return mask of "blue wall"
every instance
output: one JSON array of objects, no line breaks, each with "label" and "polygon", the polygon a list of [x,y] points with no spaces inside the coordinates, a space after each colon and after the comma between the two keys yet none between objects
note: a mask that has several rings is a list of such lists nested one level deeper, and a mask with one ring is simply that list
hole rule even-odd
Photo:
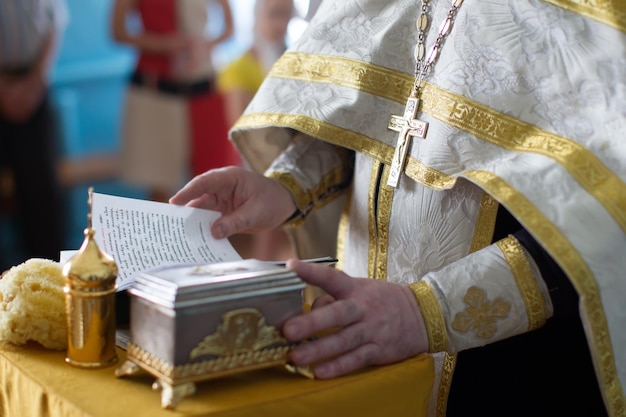
[{"label": "blue wall", "polygon": [[76,156],[116,150],[119,144],[119,120],[121,115],[125,80],[134,62],[133,50],[116,45],[110,38],[109,27],[112,0],[67,0],[70,13],[70,20],[61,42],[56,62],[51,75],[54,103],[59,113],[64,154],[68,156]]},{"label": "blue wall", "polygon": [[[134,62],[134,54],[131,49],[114,43],[110,36],[110,18],[113,0],[67,0],[70,18],[62,39],[56,62],[51,74],[52,92],[52,102],[60,121],[60,150],[62,157],[77,158],[105,153],[110,154],[118,151],[120,142],[120,129],[126,80]],[[87,223],[87,188],[92,186],[99,192],[142,198],[145,193],[141,190],[131,189],[114,180],[76,186],[67,192],[67,249],[76,249],[82,241],[84,229]]]}]

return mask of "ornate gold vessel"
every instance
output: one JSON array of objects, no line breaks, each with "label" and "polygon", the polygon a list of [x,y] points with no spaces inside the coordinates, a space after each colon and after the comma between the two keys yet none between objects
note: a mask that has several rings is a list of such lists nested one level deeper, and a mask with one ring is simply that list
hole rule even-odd
[{"label": "ornate gold vessel", "polygon": [[68,344],[66,362],[74,366],[85,368],[99,368],[112,365],[118,360],[115,348],[115,303],[116,281],[118,269],[114,260],[100,249],[94,239],[95,232],[92,227],[91,216],[91,205],[93,189],[89,189],[89,200],[88,227],[84,230],[85,237],[81,247],[78,252],[65,263],[62,270],[65,278],[66,309],[68,324]]}]

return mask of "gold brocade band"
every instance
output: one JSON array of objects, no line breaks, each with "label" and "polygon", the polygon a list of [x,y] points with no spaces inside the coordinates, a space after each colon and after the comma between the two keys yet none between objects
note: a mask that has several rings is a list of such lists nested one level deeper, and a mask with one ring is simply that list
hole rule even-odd
[{"label": "gold brocade band", "polygon": [[267,177],[274,179],[286,187],[294,198],[297,208],[301,213],[309,207],[313,205],[313,201],[311,197],[311,194],[303,190],[291,173],[283,172],[271,172]]},{"label": "gold brocade band", "polygon": [[393,196],[394,188],[382,185],[387,183],[390,172],[390,165],[384,165],[379,182],[379,186],[377,192],[377,200],[374,206],[370,207],[370,210],[375,210],[376,232],[377,245],[375,270],[377,279],[382,279],[386,280],[388,277],[388,259],[389,237],[389,227],[392,209]]},{"label": "gold brocade band", "polygon": [[477,103],[443,90],[436,92],[431,88],[423,94],[424,103],[429,103],[433,116],[448,124],[470,133],[481,139],[513,152],[525,152],[543,155],[554,160],[566,169],[590,195],[600,202],[626,233],[626,184],[614,174],[592,153],[574,141],[548,132]]},{"label": "gold brocade band", "polygon": [[570,279],[579,294],[580,294],[590,331],[590,348],[594,355],[598,368],[600,386],[604,394],[609,411],[609,415],[621,415],[626,408],[626,403],[618,376],[606,318],[602,305],[598,286],[588,265],[578,252],[556,226],[552,223],[522,194],[502,179],[487,171],[468,171],[462,175],[475,183],[504,204],[516,218],[524,220],[524,226],[533,235],[558,263]]},{"label": "gold brocade band", "polygon": [[[268,177],[276,180],[288,189],[295,200],[300,215],[291,221],[294,226],[300,224],[303,219],[312,211],[317,208],[322,207],[331,201],[343,188],[339,186],[345,182],[345,167],[342,165],[331,171],[321,179],[319,183],[313,189],[307,190],[303,190],[301,186],[291,173],[274,171],[269,173]],[[329,189],[334,191],[328,193]]]},{"label": "gold brocade band", "polygon": [[[241,116],[233,127],[233,129],[245,129],[260,128],[269,126],[286,127],[292,128],[316,138],[320,138],[337,145],[360,152],[375,159],[386,163],[391,161],[394,153],[394,148],[390,146],[382,144],[375,140],[364,135],[313,118],[305,115],[294,115],[282,113],[253,113]],[[359,148],[355,149],[355,144],[359,144]]]},{"label": "gold brocade band", "polygon": [[546,305],[527,258],[521,245],[514,236],[510,235],[496,243],[503,254],[512,272],[526,308],[528,319],[528,331],[534,330],[543,326],[547,319]]},{"label": "gold brocade band", "polygon": [[447,330],[445,324],[445,319],[439,303],[432,289],[428,283],[424,281],[420,281],[409,285],[415,296],[421,312],[424,317],[424,322],[426,326],[429,344],[429,352],[433,353],[446,351],[448,345],[447,334]]},{"label": "gold brocade band", "polygon": [[[235,125],[234,129],[240,128],[244,129],[259,128],[271,126],[289,127],[317,138],[321,138],[331,143],[362,153],[388,165],[391,163],[394,151],[393,147],[384,144],[364,135],[303,115],[294,115],[279,113],[252,113],[240,117]],[[455,178],[429,167],[412,158],[407,161],[406,174],[415,181],[436,190],[451,189],[455,182]],[[355,143],[359,145],[357,150]]]},{"label": "gold brocade band", "polygon": [[368,223],[368,277],[377,278],[376,272],[377,260],[377,249],[378,245],[377,232],[377,225],[375,212],[373,211],[376,206],[376,198],[378,186],[378,178],[382,169],[383,164],[375,159],[372,159],[372,168],[370,176],[370,183],[368,189],[368,211],[367,215]]},{"label": "gold brocade band", "polygon": [[[563,166],[581,185],[585,190],[601,203],[626,233],[626,184],[606,167],[598,157],[575,141],[551,133],[497,111],[474,101],[427,83],[423,90],[421,111],[445,123],[472,134],[478,138],[510,151],[540,154],[551,158]],[[268,76],[311,82],[328,83],[356,89],[403,104],[414,82],[411,75],[365,62],[330,56],[299,53],[286,53],[275,65]],[[391,160],[394,149],[369,138],[363,142],[364,136],[348,130],[339,128],[345,136],[327,136],[329,125],[307,118],[295,119],[299,116],[294,116],[293,123],[298,119],[297,128],[304,128],[314,136],[328,139],[332,138],[334,143],[354,149],[355,143],[364,144],[359,151],[387,162]],[[423,184],[436,189],[449,188],[454,182],[454,178],[428,168],[410,157],[406,174]],[[249,118],[242,124],[248,127]]]},{"label": "gold brocade band", "polygon": [[436,411],[436,417],[446,417],[447,411],[447,403],[452,382],[452,380],[457,360],[457,354],[451,354],[444,352],[444,356],[441,367],[441,377],[438,389]]},{"label": "gold brocade band", "polygon": [[498,208],[499,204],[488,193],[483,193],[476,223],[474,234],[470,248],[470,253],[476,252],[490,244],[493,238]]},{"label": "gold brocade band", "polygon": [[545,2],[550,3],[556,6],[595,20],[626,33],[626,2],[622,0],[596,0],[592,1],[588,0],[544,0]]}]

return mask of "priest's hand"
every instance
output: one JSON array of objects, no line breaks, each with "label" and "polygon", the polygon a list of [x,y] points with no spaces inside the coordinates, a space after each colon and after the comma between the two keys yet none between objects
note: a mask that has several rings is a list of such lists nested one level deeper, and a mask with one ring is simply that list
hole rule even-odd
[{"label": "priest's hand", "polygon": [[251,233],[272,229],[284,223],[295,211],[296,207],[292,197],[288,190],[278,182],[262,175],[242,168],[233,166],[211,170],[197,176],[190,181],[168,201],[173,204],[184,205],[221,212],[222,216],[212,224],[211,231],[214,237],[219,239],[238,233]]},{"label": "priest's hand", "polygon": [[[403,360],[428,350],[427,336],[423,320],[413,293],[408,287],[377,280],[362,278],[353,278],[331,267],[290,260],[287,266],[296,272],[305,282],[323,289],[326,293],[314,301],[311,312],[289,319],[283,327],[284,336],[291,341],[298,341],[325,332],[323,336],[310,342],[302,343],[292,350],[291,359],[297,366],[315,364],[314,373],[317,378],[323,379],[337,377],[368,366],[388,364]],[[336,331],[324,332],[332,329]]]}]

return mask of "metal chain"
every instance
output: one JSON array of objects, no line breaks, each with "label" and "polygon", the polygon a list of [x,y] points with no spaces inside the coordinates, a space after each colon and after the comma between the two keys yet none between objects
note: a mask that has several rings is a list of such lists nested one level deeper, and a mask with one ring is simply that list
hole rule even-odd
[{"label": "metal chain", "polygon": [[426,50],[425,46],[426,32],[429,26],[429,19],[428,14],[429,0],[422,0],[421,11],[416,22],[416,26],[418,33],[417,38],[417,43],[414,50],[415,64],[414,76],[415,76],[412,95],[414,97],[418,97],[426,76],[432,68],[440,53],[444,41],[451,30],[458,10],[461,6],[464,0],[453,0],[446,19],[442,23],[438,35],[426,59]]}]

